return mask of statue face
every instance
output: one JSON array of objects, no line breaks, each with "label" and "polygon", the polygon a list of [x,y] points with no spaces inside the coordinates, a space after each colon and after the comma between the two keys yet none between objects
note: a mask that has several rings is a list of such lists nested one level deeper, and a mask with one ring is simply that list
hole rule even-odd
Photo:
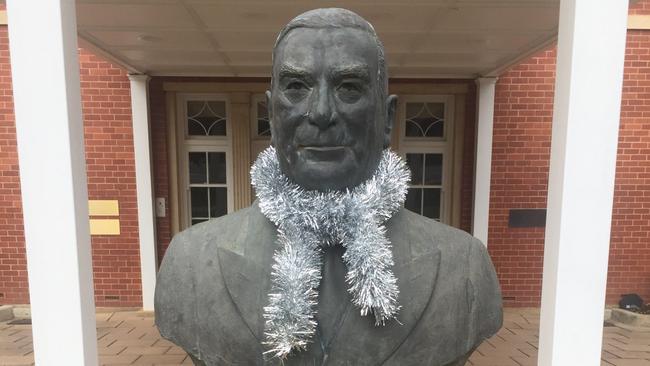
[{"label": "statue face", "polygon": [[371,176],[377,167],[383,148],[388,146],[397,97],[391,96],[384,100],[378,85],[378,53],[375,40],[364,31],[352,28],[327,28],[323,29],[299,28],[288,32],[275,50],[272,90],[267,95],[271,124],[272,138],[283,173],[300,186],[312,190],[337,190],[354,187]]}]

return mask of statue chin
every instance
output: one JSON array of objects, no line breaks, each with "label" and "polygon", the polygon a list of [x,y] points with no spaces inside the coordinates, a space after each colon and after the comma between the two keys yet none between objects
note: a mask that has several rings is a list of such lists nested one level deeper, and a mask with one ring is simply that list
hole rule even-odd
[{"label": "statue chin", "polygon": [[299,154],[292,164],[288,169],[282,168],[283,173],[295,183],[307,190],[317,190],[321,191],[336,190],[342,190],[348,188],[353,188],[369,177],[376,168],[370,169],[361,167],[356,162],[349,154],[339,156],[335,156],[331,159],[324,159],[320,156],[314,157],[313,154],[305,153],[307,154]]}]

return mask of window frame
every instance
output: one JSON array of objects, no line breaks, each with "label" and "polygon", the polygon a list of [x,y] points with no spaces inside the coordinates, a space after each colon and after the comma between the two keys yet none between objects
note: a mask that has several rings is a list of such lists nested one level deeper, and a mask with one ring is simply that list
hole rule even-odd
[{"label": "window frame", "polygon": [[444,147],[405,147],[400,151],[400,155],[406,162],[406,154],[438,154],[442,155],[442,181],[440,185],[422,184],[409,184],[409,188],[441,188],[440,207],[440,222],[449,223],[450,218],[451,190],[449,188],[451,184],[451,170],[449,166],[452,162],[448,153]]},{"label": "window frame", "polygon": [[[178,93],[176,99],[177,124],[176,129],[177,136],[181,136],[178,152],[178,170],[181,174],[179,181],[180,185],[179,194],[179,224],[181,230],[191,227],[191,209],[189,173],[189,152],[224,152],[226,156],[226,184],[216,184],[211,186],[225,186],[227,190],[227,213],[231,213],[233,209],[234,198],[233,185],[232,134],[232,124],[230,112],[230,101],[227,94],[215,93]],[[207,101],[224,101],[226,114],[226,136],[206,136],[188,135],[187,130],[187,102],[192,100]]]},{"label": "window frame", "polygon": [[[453,204],[452,199],[453,168],[454,162],[453,156],[454,150],[454,132],[456,122],[454,118],[455,104],[455,99],[454,95],[430,95],[399,95],[398,112],[399,119],[395,122],[399,124],[399,132],[398,153],[406,162],[406,154],[442,154],[442,162],[443,166],[442,171],[443,176],[441,190],[440,222],[447,224],[451,224],[452,219],[451,214]],[[406,104],[411,102],[420,103],[444,103],[444,126],[442,138],[428,137],[406,137]],[[431,185],[416,185],[416,188],[437,188],[437,186]]]}]

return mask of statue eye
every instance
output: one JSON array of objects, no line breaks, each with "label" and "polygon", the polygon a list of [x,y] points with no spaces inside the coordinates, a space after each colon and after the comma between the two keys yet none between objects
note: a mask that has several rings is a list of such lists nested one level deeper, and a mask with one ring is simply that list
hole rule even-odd
[{"label": "statue eye", "polygon": [[354,103],[358,101],[362,96],[363,92],[363,88],[359,83],[351,82],[342,82],[337,88],[338,98],[342,101],[346,103]]},{"label": "statue eye", "polygon": [[345,92],[360,92],[361,90],[360,86],[358,84],[350,82],[344,82],[339,86],[339,90]]},{"label": "statue eye", "polygon": [[292,81],[294,82],[290,82],[286,87],[287,90],[302,90],[306,89],[306,85],[304,83],[296,81]]}]

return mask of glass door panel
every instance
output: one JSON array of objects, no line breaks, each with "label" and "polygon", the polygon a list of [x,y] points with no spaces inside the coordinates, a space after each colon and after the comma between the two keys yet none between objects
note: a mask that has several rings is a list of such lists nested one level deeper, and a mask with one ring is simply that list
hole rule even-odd
[{"label": "glass door panel", "polygon": [[427,217],[440,221],[442,209],[443,158],[443,153],[406,153],[406,161],[412,173],[412,178],[405,203],[405,208]]},{"label": "glass door panel", "polygon": [[192,225],[227,214],[227,198],[228,194],[227,179],[226,152],[200,151],[188,152],[189,182],[189,195],[190,193],[189,205],[190,221]]}]

